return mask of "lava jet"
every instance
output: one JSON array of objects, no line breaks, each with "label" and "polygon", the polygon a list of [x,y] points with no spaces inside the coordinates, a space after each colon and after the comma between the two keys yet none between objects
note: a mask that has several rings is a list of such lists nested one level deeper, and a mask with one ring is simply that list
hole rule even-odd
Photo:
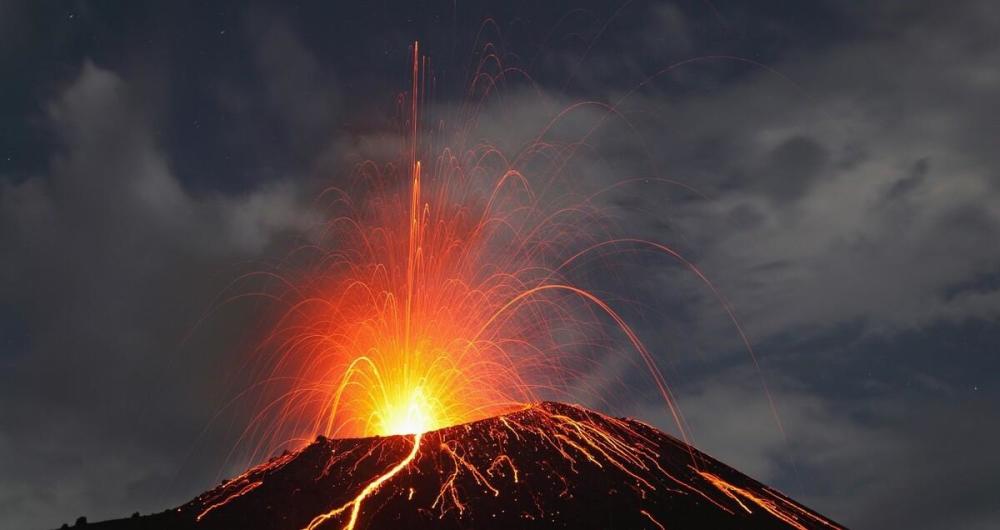
[{"label": "lava jet", "polygon": [[158,514],[90,525],[96,530],[167,529],[257,529],[266,530],[333,529],[531,529],[554,528],[595,529],[837,529],[841,526],[677,439],[637,420],[613,418],[575,405],[543,402],[503,415],[420,434],[346,439],[319,438],[299,452],[282,454],[174,509]]}]

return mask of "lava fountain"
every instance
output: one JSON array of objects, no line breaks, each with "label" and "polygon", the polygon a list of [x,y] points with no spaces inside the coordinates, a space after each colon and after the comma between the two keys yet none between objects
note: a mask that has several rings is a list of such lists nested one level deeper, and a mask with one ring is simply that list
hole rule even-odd
[{"label": "lava fountain", "polygon": [[[545,399],[573,400],[588,388],[583,382],[623,338],[632,345],[629,361],[645,368],[685,441],[687,428],[654,358],[607,298],[571,281],[569,271],[586,261],[640,248],[662,253],[686,266],[718,296],[704,275],[671,248],[654,242],[619,237],[591,196],[568,193],[564,168],[586,142],[556,143],[542,131],[531,145],[512,158],[488,142],[461,148],[436,148],[432,139],[424,141],[420,115],[427,65],[416,42],[412,49],[412,83],[408,94],[400,97],[404,139],[397,160],[382,166],[370,161],[357,165],[355,187],[328,188],[317,202],[333,212],[319,236],[292,254],[310,257],[307,267],[291,276],[274,274],[287,288],[278,298],[289,306],[259,351],[276,352],[262,384],[273,390],[244,436],[259,439],[258,451],[305,444],[313,439],[387,438],[362,455],[331,448],[325,470],[355,459],[345,475],[369,460],[394,457],[311,517],[304,528],[356,528],[368,501],[406,474],[412,480],[433,458],[439,482],[431,495],[395,484],[394,493],[441,517],[466,510],[461,492],[497,497],[531,473],[517,457],[524,449],[509,447],[516,441],[544,447],[575,474],[581,466],[613,470],[644,499],[653,490],[698,494],[724,510],[761,508],[793,526],[824,521],[774,495],[733,485],[701,468],[704,459],[686,444],[688,479],[668,473],[645,428],[575,410],[535,405]],[[198,521],[212,517],[220,507],[252,493],[289,461],[283,457],[256,468],[194,503]],[[493,88],[508,69],[486,74],[483,61],[469,91]],[[454,426],[490,419],[489,427],[471,448],[468,433]],[[660,527],[655,515],[645,508],[636,512]],[[549,474],[567,484],[566,471]]]},{"label": "lava fountain", "polygon": [[554,175],[540,182],[519,169],[532,157],[548,156],[555,175],[577,146],[557,146],[540,140],[513,161],[492,145],[481,144],[459,153],[444,147],[428,164],[419,157],[431,149],[421,145],[420,107],[424,61],[414,43],[411,93],[407,96],[406,142],[398,161],[382,166],[369,161],[357,166],[358,189],[329,188],[319,200],[335,212],[324,227],[322,241],[297,250],[320,255],[306,273],[288,281],[291,306],[265,343],[280,354],[267,381],[288,383],[281,394],[266,405],[258,420],[271,419],[265,429],[279,437],[293,431],[306,440],[317,434],[332,437],[415,434],[509,412],[546,398],[568,396],[570,382],[597,364],[592,353],[607,342],[609,321],[631,342],[656,383],[683,432],[683,423],[655,362],[624,319],[599,296],[566,280],[565,271],[588,255],[642,242],[610,238],[611,230],[596,207],[585,198],[574,202],[555,195]]}]

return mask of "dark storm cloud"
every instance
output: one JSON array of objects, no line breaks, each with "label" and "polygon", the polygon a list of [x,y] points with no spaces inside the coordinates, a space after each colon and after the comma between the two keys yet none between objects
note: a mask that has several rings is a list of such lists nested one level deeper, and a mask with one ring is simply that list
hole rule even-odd
[{"label": "dark storm cloud", "polygon": [[749,181],[755,183],[768,194],[776,198],[786,200],[797,198],[807,191],[810,184],[821,175],[828,162],[829,156],[824,147],[814,140],[806,136],[798,135],[785,140],[775,147],[767,154],[765,163],[758,171],[758,175],[749,177]]},{"label": "dark storm cloud", "polygon": [[[1000,249],[987,242],[1000,240],[1000,209],[995,151],[981,148],[981,138],[996,137],[993,122],[987,123],[999,81],[996,68],[1000,48],[991,36],[999,23],[995,7],[987,3],[962,3],[959,10],[906,2],[853,13],[863,36],[797,57],[794,53],[768,63],[801,87],[801,92],[760,71],[725,84],[711,96],[682,99],[646,95],[636,108],[664,108],[671,122],[685,124],[661,134],[663,171],[682,178],[705,169],[685,148],[707,140],[717,174],[685,181],[716,197],[712,203],[680,206],[671,217],[691,239],[679,240],[730,298],[762,353],[789,439],[781,440],[765,402],[740,397],[730,368],[715,369],[685,397],[696,438],[708,451],[787,488],[845,523],[862,527],[991,527],[1000,515],[982,495],[999,464],[988,449],[1000,439],[992,380],[996,343],[969,344],[961,331],[970,320],[994,330],[1000,313],[1000,292],[990,279],[1000,267]],[[718,308],[711,300],[693,323],[714,356],[737,349]],[[947,505],[928,508],[914,500],[935,495],[935,476],[962,476],[949,484]],[[900,350],[888,346],[911,332],[924,338]],[[683,289],[673,277],[666,277],[666,293]],[[941,347],[945,340],[959,341],[958,350]],[[955,282],[977,287],[956,293]],[[798,481],[784,467],[798,466]],[[888,516],[885,506],[900,507]]]},{"label": "dark storm cloud", "polygon": [[[967,322],[995,329],[1000,312],[1000,291],[992,279],[1000,268],[1000,247],[985,242],[1000,241],[1000,207],[995,150],[982,149],[982,138],[996,138],[991,115],[999,82],[1000,47],[991,37],[998,24],[996,9],[986,3],[967,3],[949,11],[907,3],[840,12],[856,21],[852,39],[817,42],[814,48],[774,52],[765,69],[708,58],[661,77],[635,95],[620,99],[630,83],[644,80],[633,61],[595,50],[576,79],[600,98],[615,103],[640,134],[610,118],[570,170],[579,182],[615,181],[652,172],[697,187],[713,200],[689,200],[668,191],[617,196],[607,204],[629,232],[668,242],[697,261],[731,301],[761,353],[788,439],[781,436],[755,375],[743,373],[750,362],[717,299],[677,269],[657,272],[663,263],[629,274],[643,303],[653,291],[685,307],[664,309],[661,320],[644,324],[645,336],[661,354],[680,350],[703,360],[672,376],[698,443],[720,458],[784,488],[848,524],[857,526],[990,527],[999,517],[982,495],[999,463],[989,455],[939,463],[945,452],[980,455],[1000,438],[992,385],[996,344],[962,340]],[[573,100],[552,86],[543,99],[526,93],[487,112],[485,137],[499,136],[514,145],[531,139],[529,131],[553,116],[552,103]],[[904,509],[936,488],[933,477],[952,468],[964,478],[951,484],[950,509]],[[600,121],[600,108],[575,113],[568,136]],[[649,19],[648,35],[676,27],[677,20]],[[904,348],[891,347],[908,333],[923,337]],[[672,321],[695,339],[671,336]],[[944,427],[953,421],[968,429],[955,436]],[[603,370],[618,374],[621,362],[612,359]],[[705,93],[685,93],[692,84],[710,87]],[[880,511],[885,505],[902,507],[890,516]],[[945,340],[959,340],[959,349],[941,347]],[[658,417],[645,409],[639,417]]]},{"label": "dark storm cloud", "polygon": [[47,173],[15,183],[5,182],[0,193],[0,235],[5,273],[0,287],[4,313],[20,316],[28,340],[4,351],[2,402],[22,404],[2,409],[4,470],[0,486],[0,505],[14,527],[54,526],[77,510],[110,517],[129,504],[148,510],[177,494],[171,483],[177,464],[208,417],[194,405],[207,393],[205,385],[184,383],[190,376],[233,354],[214,336],[200,346],[214,352],[209,356],[194,356],[178,345],[219,290],[219,275],[236,272],[236,261],[261,255],[276,234],[305,227],[310,219],[294,188],[280,182],[236,196],[195,197],[186,192],[171,172],[168,157],[157,147],[147,118],[126,81],[88,61],[83,63],[78,76],[46,109],[48,123],[60,141]]},{"label": "dark storm cloud", "polygon": [[[801,322],[835,325],[844,320],[872,317],[878,324],[912,325],[947,314],[964,319],[961,301],[937,299],[934,292],[957,278],[992,271],[998,263],[996,252],[958,234],[996,232],[997,204],[995,163],[992,152],[976,150],[967,138],[989,135],[989,127],[980,122],[995,88],[982,68],[997,57],[997,49],[984,38],[990,30],[974,15],[981,6],[969,5],[928,27],[929,10],[909,13],[908,26],[883,33],[882,11],[854,13],[867,36],[817,50],[804,58],[794,53],[777,57],[769,63],[780,75],[753,67],[704,94],[672,98],[667,90],[678,82],[668,75],[656,81],[657,87],[622,101],[623,113],[655,115],[655,121],[638,118],[658,172],[690,184],[718,199],[707,204],[674,206],[673,221],[702,242],[696,249],[703,267],[743,278],[748,289],[756,284],[774,292],[746,293],[745,302],[774,303],[776,308],[745,307],[746,319],[779,317],[774,330]],[[768,263],[784,263],[779,281],[755,282],[761,276],[736,271],[775,271]],[[717,224],[718,218],[753,219],[749,226],[738,222],[730,232]],[[966,218],[957,212],[984,212]],[[980,47],[968,47],[969,40],[982,43]],[[701,69],[699,62],[684,68]]]},{"label": "dark storm cloud", "polygon": [[248,23],[248,31],[260,34],[260,40],[255,44],[254,55],[255,62],[264,74],[267,95],[278,116],[286,120],[284,133],[298,141],[316,142],[329,126],[329,122],[335,109],[336,85],[326,78],[329,74],[323,71],[312,53],[306,49],[287,24],[270,16],[259,15]]},{"label": "dark storm cloud", "polygon": [[[889,389],[862,398],[825,396],[794,381],[771,377],[771,387],[787,437],[774,427],[773,416],[751,372],[736,370],[716,375],[681,399],[697,445],[708,453],[740,464],[740,469],[773,483],[783,483],[783,491],[809,505],[837,515],[841,523],[860,528],[887,528],[902,524],[916,528],[991,528],[1000,514],[987,492],[1000,460],[991,448],[1000,442],[1000,430],[984,428],[984,423],[996,420],[991,404],[996,396],[971,395],[931,379],[920,384],[920,398]],[[663,411],[646,410],[646,417],[655,417]],[[940,478],[947,477],[947,487],[941,487]],[[936,499],[931,504],[920,499]]]},{"label": "dark storm cloud", "polygon": [[[574,14],[554,38],[540,40],[567,9],[534,6],[540,28],[521,21],[510,29],[530,44],[511,41],[509,59],[530,64],[539,86],[510,85],[486,100],[469,141],[487,139],[512,152],[527,144],[561,110],[582,96],[618,105],[622,116],[606,119],[601,106],[582,107],[563,119],[545,139],[569,142],[601,123],[567,168],[574,193],[632,177],[666,177],[694,187],[708,199],[680,187],[640,182],[601,197],[602,205],[626,233],[666,242],[697,262],[731,302],[757,348],[786,434],[778,430],[758,378],[717,300],[682,268],[649,255],[621,265],[626,283],[598,277],[592,281],[638,302],[637,327],[664,365],[700,448],[856,527],[989,528],[1000,519],[989,494],[999,465],[991,448],[1000,442],[995,381],[1000,323],[1000,174],[996,97],[1000,84],[999,12],[990,2],[902,2],[767,5],[715,2],[720,17],[704,6],[664,2],[630,3],[589,46],[617,5]],[[210,418],[234,392],[225,367],[252,338],[261,313],[235,310],[181,341],[234,276],[276,255],[318,218],[307,207],[317,182],[330,182],[361,158],[384,158],[398,147],[392,96],[405,84],[405,41],[425,37],[444,84],[427,115],[454,120],[459,108],[468,43],[434,45],[444,19],[479,28],[476,10],[345,8],[343,12],[219,7],[193,19],[187,9],[119,13],[84,3],[77,11],[0,1],[0,39],[4,50],[38,48],[36,53],[0,54],[15,67],[5,99],[0,178],[0,527],[47,527],[85,513],[93,519],[163,508],[184,501],[217,479],[235,433]],[[642,380],[631,362],[612,358],[602,372],[579,384],[592,389],[610,380]],[[670,429],[663,411],[639,399],[610,405]],[[705,57],[666,73],[622,98],[656,71],[684,59],[725,54],[768,65]],[[27,27],[44,28],[62,51],[44,53]],[[94,40],[76,26],[80,16],[109,31]]]}]

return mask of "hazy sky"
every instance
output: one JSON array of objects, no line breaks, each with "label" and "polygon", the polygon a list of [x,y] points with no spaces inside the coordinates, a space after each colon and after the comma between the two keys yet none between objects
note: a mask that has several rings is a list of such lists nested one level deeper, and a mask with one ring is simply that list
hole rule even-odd
[{"label": "hazy sky", "polygon": [[[626,234],[665,242],[695,261],[731,302],[760,358],[786,434],[776,427],[752,364],[715,298],[679,266],[648,257],[626,259],[610,288],[650,310],[634,311],[639,332],[661,362],[701,449],[849,526],[860,528],[997,528],[1000,430],[1000,9],[993,2],[901,0],[870,2],[815,1],[539,2],[311,2],[245,6],[234,2],[23,2],[0,0],[0,482],[0,528],[50,528],[86,514],[90,521],[160,510],[183,503],[246,463],[230,457],[247,410],[242,402],[226,408],[241,384],[231,373],[267,324],[268,312],[258,304],[228,306],[195,326],[237,274],[266,268],[322,217],[312,201],[321,187],[345,178],[360,159],[386,157],[396,133],[395,98],[407,85],[407,46],[417,38],[435,66],[435,91],[428,114],[454,119],[482,42],[495,42],[508,64],[526,69],[535,84],[515,80],[484,102],[473,135],[516,153],[560,110],[582,99],[616,104],[620,114],[595,133],[573,167],[581,186],[638,177],[666,177],[697,189],[702,197],[675,186],[624,187],[600,204]],[[615,411],[674,429],[655,400],[640,394],[611,401]],[[581,109],[551,134],[573,138],[605,116],[597,106]],[[615,380],[643,377],[618,371]]]}]

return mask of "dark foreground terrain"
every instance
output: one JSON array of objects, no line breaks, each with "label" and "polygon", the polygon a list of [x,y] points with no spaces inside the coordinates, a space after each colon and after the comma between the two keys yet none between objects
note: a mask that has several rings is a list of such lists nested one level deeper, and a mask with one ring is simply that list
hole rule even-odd
[{"label": "dark foreground terrain", "polygon": [[363,529],[501,529],[526,528],[621,529],[758,529],[771,528],[830,529],[838,525],[667,434],[634,420],[612,418],[580,407],[555,403],[542,403],[517,412],[423,434],[417,441],[413,435],[354,439],[320,439],[299,452],[283,455],[260,465],[177,508],[157,514],[89,524],[88,530],[184,529],[333,529],[350,528]]}]

